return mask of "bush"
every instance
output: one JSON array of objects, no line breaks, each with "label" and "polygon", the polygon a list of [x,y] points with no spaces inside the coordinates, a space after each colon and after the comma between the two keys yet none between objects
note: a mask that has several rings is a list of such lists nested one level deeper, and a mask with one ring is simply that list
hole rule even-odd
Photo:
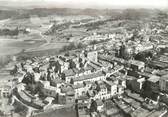
[{"label": "bush", "polygon": [[98,40],[100,41],[94,40],[90,41],[90,43],[88,44],[93,45],[101,43],[108,42],[110,40],[108,39],[104,40]]},{"label": "bush", "polygon": [[11,56],[7,55],[5,56],[0,56],[0,68],[2,68],[3,67],[11,61]]},{"label": "bush", "polygon": [[73,42],[71,43],[70,44],[66,46],[62,46],[64,47],[59,51],[63,52],[71,50],[80,49],[85,47],[85,45],[81,43],[76,44]]}]

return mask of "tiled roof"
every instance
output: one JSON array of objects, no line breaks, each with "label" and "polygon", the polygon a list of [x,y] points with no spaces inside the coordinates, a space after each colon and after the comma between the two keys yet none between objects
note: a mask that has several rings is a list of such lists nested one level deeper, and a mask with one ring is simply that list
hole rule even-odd
[{"label": "tiled roof", "polygon": [[160,79],[160,77],[155,75],[153,75],[147,80],[154,83],[155,83],[159,81]]},{"label": "tiled roof", "polygon": [[76,81],[80,81],[90,79],[100,77],[105,75],[100,71],[99,72],[86,75],[76,77],[72,80]]},{"label": "tiled roof", "polygon": [[75,74],[73,70],[71,69],[67,70],[64,70],[63,72],[67,78],[69,76],[74,76]]}]

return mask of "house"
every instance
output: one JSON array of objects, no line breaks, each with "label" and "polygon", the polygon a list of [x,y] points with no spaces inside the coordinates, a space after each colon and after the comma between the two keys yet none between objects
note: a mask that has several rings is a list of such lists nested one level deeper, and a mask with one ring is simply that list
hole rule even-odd
[{"label": "house", "polygon": [[89,88],[88,89],[92,86],[92,82],[90,81],[84,81],[83,83],[85,87]]},{"label": "house", "polygon": [[122,93],[123,95],[124,91],[125,87],[121,85],[117,85],[117,94],[121,95]]},{"label": "house", "polygon": [[160,77],[155,75],[152,75],[148,80],[147,78],[147,83],[148,81],[150,86],[152,90],[153,91],[158,91],[159,89],[159,85]]},{"label": "house", "polygon": [[84,69],[84,74],[90,74],[93,70],[93,68],[87,64],[86,64],[83,69]]},{"label": "house", "polygon": [[50,86],[50,82],[48,81],[44,81],[40,80],[39,83],[40,88],[43,89],[41,88],[46,87]]},{"label": "house", "polygon": [[110,81],[105,81],[107,87],[107,91],[110,92],[110,95],[113,96],[117,94],[117,84],[114,83]]},{"label": "house", "polygon": [[97,62],[98,60],[98,52],[96,51],[91,51],[86,53],[88,54],[86,55],[88,60]]},{"label": "house", "polygon": [[75,102],[75,91],[73,87],[74,86],[68,85],[66,86],[64,86],[60,88],[61,90],[58,97],[58,101],[59,103],[68,104],[74,104]]},{"label": "house", "polygon": [[74,84],[74,85],[81,84],[85,81],[89,81],[94,82],[95,81],[104,80],[105,78],[105,76],[102,71],[97,71],[99,72],[93,73],[86,75],[75,77],[73,78]]},{"label": "house", "polygon": [[41,88],[41,90],[43,94],[44,95],[50,97],[56,98],[57,97],[57,93],[58,94],[61,92],[60,88],[54,87],[55,86],[51,86],[49,81],[40,81],[39,84]]},{"label": "house", "polygon": [[101,70],[101,66],[98,65],[90,61],[88,61],[87,64],[91,67],[92,67],[94,71],[98,71],[99,70],[100,71]]},{"label": "house", "polygon": [[147,110],[143,108],[139,108],[137,109],[133,112],[131,114],[132,117],[143,117],[141,116],[146,117],[147,117],[150,112]]},{"label": "house", "polygon": [[59,94],[58,97],[58,103],[61,104],[74,104],[75,103],[75,99],[74,95],[69,93],[70,94],[65,95],[67,94]]},{"label": "house", "polygon": [[149,66],[153,68],[162,70],[168,68],[168,63],[162,62],[163,61],[154,60],[150,62],[149,65]]},{"label": "house", "polygon": [[135,71],[142,71],[143,72],[145,68],[145,63],[141,61],[135,60],[130,60],[129,63],[131,68]]},{"label": "house", "polygon": [[93,99],[95,96],[97,92],[94,90],[88,90],[86,94],[87,96]]},{"label": "house", "polygon": [[122,78],[120,79],[119,80],[119,84],[125,88],[126,88],[126,80]]},{"label": "house", "polygon": [[101,64],[103,69],[108,70],[109,68],[113,68],[113,64],[111,64],[111,63],[104,60],[100,60],[99,58],[99,63]]},{"label": "house", "polygon": [[111,81],[116,84],[118,85],[119,84],[119,80],[118,77],[116,77],[112,75],[111,76],[106,78],[107,81]]},{"label": "house", "polygon": [[[123,76],[121,75],[118,79],[118,84],[124,87],[125,89],[126,87],[126,82],[125,75]],[[119,73],[120,73],[120,72],[119,71]]]},{"label": "house", "polygon": [[155,75],[153,75],[148,79],[147,79],[143,86],[143,93],[142,91],[143,96],[148,98],[152,100],[154,104],[155,102],[157,104],[159,100],[160,96],[159,95],[160,90],[159,92],[159,83],[160,77]]},{"label": "house", "polygon": [[74,104],[75,102],[75,92],[71,90],[69,91],[67,91],[66,94],[66,104]]},{"label": "house", "polygon": [[116,65],[114,66],[112,66],[114,67],[107,70],[102,70],[106,73],[106,77],[109,77],[117,73],[123,69],[124,69],[124,66]]},{"label": "house", "polygon": [[104,110],[104,102],[103,104],[102,100],[96,100],[97,105],[97,109],[99,112],[103,112]]},{"label": "house", "polygon": [[72,78],[76,75],[73,70],[74,69],[70,69],[68,70],[64,70],[62,74],[62,80],[65,80],[65,82],[70,82],[71,78]]},{"label": "house", "polygon": [[12,87],[8,85],[4,85],[0,87],[0,97],[3,98],[1,97],[6,98],[7,98],[11,95],[12,91]]},{"label": "house", "polygon": [[58,104],[66,104],[66,95],[64,93],[60,93],[58,96]]},{"label": "house", "polygon": [[77,99],[82,96],[84,96],[89,88],[87,87],[83,84],[77,84],[79,85],[75,85],[73,86],[75,93],[75,99]]},{"label": "house", "polygon": [[153,49],[155,47],[150,43],[146,43],[140,46],[141,47],[136,47],[136,50],[139,52],[147,51]]},{"label": "house", "polygon": [[161,76],[159,83],[159,87],[162,92],[164,92],[168,93],[168,74]]},{"label": "house", "polygon": [[51,78],[50,85],[58,88],[62,85],[63,82],[64,81],[58,78],[54,79],[52,79]]},{"label": "house", "polygon": [[127,116],[134,111],[133,110],[131,107],[132,106],[130,106],[125,103],[122,102],[124,101],[119,100],[119,101],[115,99],[114,101],[120,109],[124,112],[125,116]]},{"label": "house", "polygon": [[143,99],[139,94],[135,93],[133,93],[129,90],[125,90],[126,95],[131,98],[141,103],[145,102],[144,101],[144,97]]},{"label": "house", "polygon": [[142,87],[145,81],[145,78],[144,77],[136,78],[131,76],[127,76],[126,79],[126,87],[133,91],[137,93],[140,93],[142,89]]},{"label": "house", "polygon": [[23,83],[19,83],[16,88],[17,88],[18,92],[23,91],[21,90],[25,90],[25,84]]},{"label": "house", "polygon": [[109,117],[116,117],[120,116],[121,113],[117,107],[113,107],[113,108],[108,109],[104,112],[106,112],[106,116]]},{"label": "house", "polygon": [[37,100],[39,99],[35,97],[30,94],[24,90],[25,91],[19,91],[21,92],[16,91],[15,94],[18,99],[23,103],[36,109],[44,109],[42,108],[46,105],[41,101],[43,100]]},{"label": "house", "polygon": [[105,83],[106,82],[100,81],[98,81],[96,85],[96,88],[95,89],[97,92],[94,98],[95,99],[102,99],[100,100],[105,99],[109,99],[111,97],[111,93],[108,93],[107,87]]},{"label": "house", "polygon": [[40,75],[41,77],[40,73],[34,73],[34,78],[35,82],[38,82],[40,79]]},{"label": "house", "polygon": [[160,98],[160,102],[162,102],[166,104],[168,104],[168,94],[164,93],[165,94],[161,93]]},{"label": "house", "polygon": [[164,110],[157,110],[152,113],[150,113],[149,112],[148,117],[155,117],[153,116],[157,117],[155,116],[161,117],[165,117],[167,114],[167,110],[166,109]]},{"label": "house", "polygon": [[43,87],[42,91],[43,95],[50,97],[56,98],[58,96],[56,95],[60,93],[60,89],[57,88],[52,86],[47,86],[49,87]]}]

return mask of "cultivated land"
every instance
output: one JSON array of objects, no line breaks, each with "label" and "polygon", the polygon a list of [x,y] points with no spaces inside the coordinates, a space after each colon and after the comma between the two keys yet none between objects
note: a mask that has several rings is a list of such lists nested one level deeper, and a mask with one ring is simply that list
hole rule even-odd
[{"label": "cultivated land", "polygon": [[[163,82],[168,82],[167,77],[168,59],[168,15],[167,11],[140,9],[111,10],[79,9],[50,9],[36,8],[38,9],[5,10],[1,10],[0,15],[0,73],[1,91],[0,95],[4,98],[9,99],[9,104],[2,100],[6,106],[0,109],[3,116],[10,115],[16,117],[13,114],[25,115],[29,117],[49,117],[61,116],[75,117],[76,112],[79,112],[80,117],[86,117],[91,114],[94,115],[120,117],[130,116],[131,117],[144,115],[144,117],[154,116],[167,115],[167,102],[168,98],[167,94],[167,85]],[[11,108],[7,109],[8,105]]]},{"label": "cultivated land", "polygon": [[[14,10],[13,11],[7,10],[1,10],[0,25],[0,30],[7,29],[11,30],[17,28],[20,30],[25,30],[29,33],[24,33],[20,31],[17,35],[0,35],[0,42],[1,40],[0,49],[0,55],[6,55],[15,54],[25,50],[39,51],[40,50],[52,49],[54,48],[58,50],[64,46],[71,42],[77,43],[82,41],[86,37],[93,35],[95,32],[103,34],[116,33],[122,33],[125,31],[130,31],[130,34],[133,30],[145,27],[149,22],[157,22],[156,24],[160,26],[159,21],[165,14],[158,10],[150,10],[142,9],[134,10],[130,9],[124,10],[104,10],[86,9],[82,10],[76,9],[46,9],[40,8],[42,9]],[[11,15],[10,17],[4,15],[5,13]],[[167,23],[167,19],[161,21]],[[165,35],[163,38],[167,38]]]}]

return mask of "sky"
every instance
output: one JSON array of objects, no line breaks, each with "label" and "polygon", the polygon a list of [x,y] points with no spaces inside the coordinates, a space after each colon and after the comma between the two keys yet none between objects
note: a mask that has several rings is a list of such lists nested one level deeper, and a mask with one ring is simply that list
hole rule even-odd
[{"label": "sky", "polygon": [[32,6],[43,7],[55,7],[78,8],[113,8],[156,8],[163,9],[168,8],[168,0],[0,0],[0,5],[3,6],[13,6],[17,7],[22,6],[28,7]]}]

